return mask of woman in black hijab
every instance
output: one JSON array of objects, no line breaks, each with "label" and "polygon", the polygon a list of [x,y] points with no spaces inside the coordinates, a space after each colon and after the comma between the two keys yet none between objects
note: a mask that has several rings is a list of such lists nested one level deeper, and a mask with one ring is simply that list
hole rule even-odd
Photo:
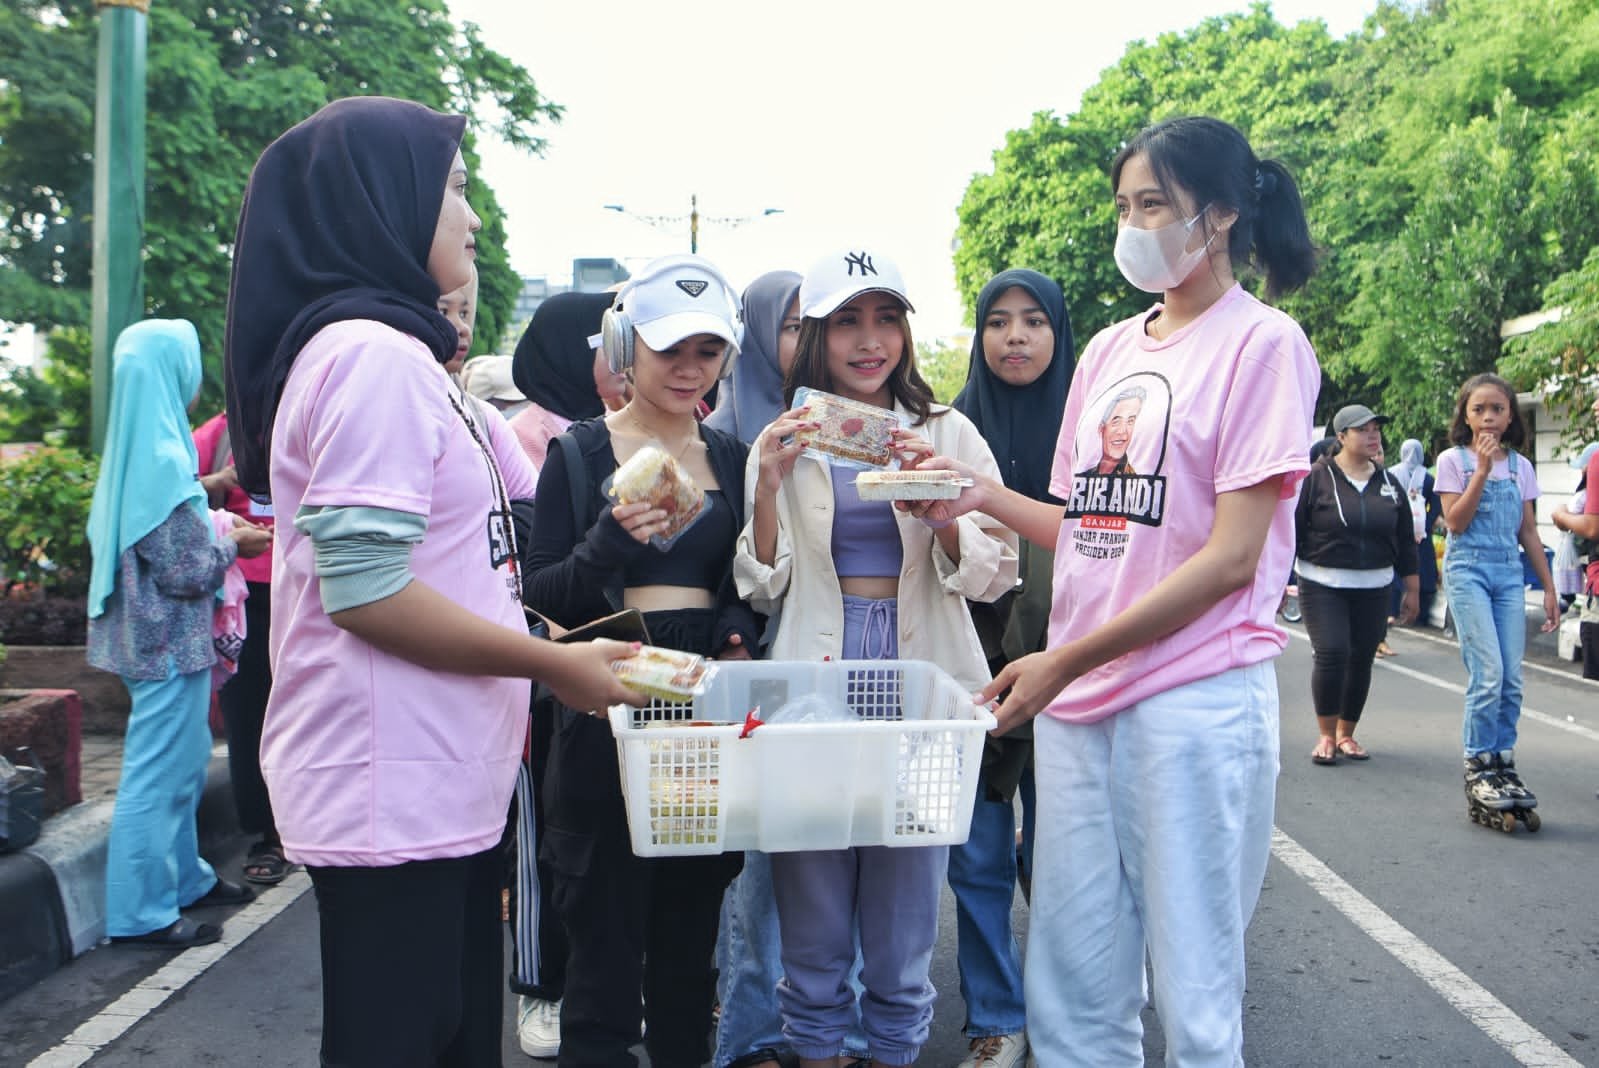
[{"label": "woman in black hijab", "polygon": [[531,403],[510,422],[529,459],[539,468],[543,467],[549,441],[573,423],[603,415],[600,374],[613,378],[589,340],[599,333],[604,311],[611,306],[615,294],[570,292],[553,295],[539,305],[514,351],[512,367],[513,382]]},{"label": "woman in black hijab", "polygon": [[287,858],[307,865],[317,894],[322,958],[323,1064],[351,1065],[498,1064],[501,1033],[500,839],[526,727],[529,679],[540,678],[577,707],[594,708],[635,697],[617,683],[607,663],[629,649],[621,643],[558,646],[529,637],[523,620],[508,498],[532,496],[533,472],[502,420],[479,421],[443,368],[457,341],[435,301],[470,280],[479,220],[466,200],[466,171],[459,147],[465,121],[406,101],[368,97],[335,101],[267,146],[251,174],[237,231],[226,338],[226,382],[231,435],[241,484],[254,495],[269,492],[277,513],[272,690],[262,734],[261,759]]},{"label": "woman in black hijab", "polygon": [[[1020,1063],[1027,1051],[1021,961],[1009,920],[1018,874],[1013,803],[1018,791],[1023,796],[1025,853],[1030,855],[1032,819],[1031,727],[986,740],[970,837],[950,850],[949,883],[957,901],[957,964],[968,1012],[965,1031],[972,1052],[966,1063]],[[1036,271],[1017,269],[1000,272],[980,291],[968,381],[952,405],[973,421],[984,436],[1009,487],[1034,499],[1059,503],[1047,490],[1075,358],[1070,323],[1061,286]],[[1021,584],[1016,593],[993,605],[971,604],[972,615],[993,670],[1044,647],[1050,610],[1053,555],[1023,541],[1020,550]],[[1020,878],[1026,890],[1026,862]]]}]

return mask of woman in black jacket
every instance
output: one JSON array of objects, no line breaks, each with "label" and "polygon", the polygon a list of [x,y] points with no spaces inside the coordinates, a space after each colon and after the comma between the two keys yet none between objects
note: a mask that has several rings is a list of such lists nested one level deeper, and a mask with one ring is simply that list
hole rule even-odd
[{"label": "woman in black jacket", "polygon": [[1412,620],[1418,608],[1417,554],[1409,503],[1404,489],[1372,458],[1381,452],[1381,426],[1386,420],[1363,405],[1348,405],[1336,413],[1332,425],[1338,445],[1314,465],[1302,485],[1296,512],[1297,565],[1301,607],[1314,652],[1311,689],[1320,735],[1311,757],[1316,764],[1333,765],[1339,755],[1363,761],[1370,755],[1353,736],[1369,692],[1374,656],[1385,634],[1390,587],[1397,573],[1405,583],[1399,622]]},{"label": "woman in black jacket", "polygon": [[[623,288],[602,321],[602,348],[612,370],[629,374],[634,398],[616,413],[576,424],[552,441],[538,486],[525,584],[525,603],[565,628],[575,627],[622,608],[640,609],[655,644],[707,656],[746,658],[756,649],[762,623],[736,592],[731,572],[735,538],[744,525],[744,474],[748,448],[734,436],[696,423],[696,406],[735,359],[741,336],[738,296],[710,263],[692,255],[655,260]],[[697,1066],[709,1060],[714,978],[712,963],[723,893],[742,865],[742,853],[642,859],[632,853],[613,734],[602,716],[564,707],[559,712],[545,775],[546,835],[539,854],[553,869],[552,903],[566,927],[569,944],[560,1021],[559,1063],[564,1066],[630,1066],[641,1029],[641,988],[650,1062],[659,1066]],[[650,541],[672,529],[667,512],[645,503],[612,506],[602,489],[605,480],[646,444],[662,448],[705,491],[707,512],[663,549]]]}]

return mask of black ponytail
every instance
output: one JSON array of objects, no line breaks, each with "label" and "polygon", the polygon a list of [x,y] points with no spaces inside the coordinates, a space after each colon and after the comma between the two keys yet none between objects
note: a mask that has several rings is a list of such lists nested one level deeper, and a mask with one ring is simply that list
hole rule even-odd
[{"label": "black ponytail", "polygon": [[1190,116],[1165,120],[1141,130],[1115,158],[1110,176],[1113,191],[1118,184],[1123,165],[1132,157],[1143,153],[1167,197],[1178,204],[1173,189],[1178,186],[1192,197],[1194,211],[1211,205],[1236,212],[1237,218],[1230,230],[1229,255],[1235,266],[1253,265],[1265,274],[1267,296],[1271,299],[1301,287],[1315,271],[1317,259],[1297,185],[1287,167],[1276,159],[1259,160],[1238,128],[1215,118]]}]

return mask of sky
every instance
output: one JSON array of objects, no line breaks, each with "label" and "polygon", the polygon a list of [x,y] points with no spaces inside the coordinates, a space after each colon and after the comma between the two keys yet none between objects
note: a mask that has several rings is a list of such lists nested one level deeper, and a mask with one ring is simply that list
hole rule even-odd
[{"label": "sky", "polygon": [[[798,269],[845,246],[867,246],[897,262],[906,278],[918,338],[951,337],[966,326],[950,258],[959,202],[972,175],[986,172],[1007,131],[1027,125],[1036,111],[1071,114],[1084,91],[1136,41],[1186,29],[1208,16],[1243,10],[1247,0],[1142,0],[1127,7],[1043,0],[962,6],[980,15],[960,17],[942,0],[812,0],[792,7],[763,0],[617,0],[596,4],[555,4],[542,0],[449,0],[455,19],[478,23],[488,44],[529,70],[543,95],[567,109],[560,125],[540,127],[549,149],[536,158],[495,141],[480,144],[482,172],[506,213],[510,262],[521,275],[566,280],[574,257],[616,257],[634,271],[659,254],[688,251],[690,197],[698,196],[700,249],[741,289],[764,270]],[[1275,0],[1272,11],[1286,24],[1319,17],[1337,37],[1356,31],[1377,0]],[[680,217],[656,227],[638,219],[645,215]]]}]

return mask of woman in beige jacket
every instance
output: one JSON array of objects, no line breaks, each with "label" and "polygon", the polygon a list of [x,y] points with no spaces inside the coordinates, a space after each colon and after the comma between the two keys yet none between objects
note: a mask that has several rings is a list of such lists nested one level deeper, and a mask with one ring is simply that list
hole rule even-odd
[{"label": "woman in beige jacket", "polygon": [[[856,472],[804,447],[793,435],[818,424],[804,406],[781,416],[757,438],[746,479],[750,518],[738,540],[735,573],[740,592],[759,611],[782,610],[770,656],[780,660],[916,658],[936,662],[971,691],[985,686],[991,677],[965,600],[992,601],[1014,587],[1017,575],[1016,536],[978,513],[935,527],[881,502],[861,500],[853,485]],[[785,976],[777,989],[786,1037],[805,1066],[837,1066],[858,1010],[875,1065],[913,1064],[928,1035],[934,992],[927,973],[936,937],[938,895],[947,865],[947,847],[863,848],[772,855]],[[903,282],[887,257],[854,249],[826,257],[805,274],[800,293],[802,321],[796,358],[784,387],[788,403],[802,385],[900,414],[910,427],[894,431],[894,448],[911,464],[933,454],[959,457],[997,480],[999,470],[981,434],[961,413],[933,404],[931,391],[915,368]],[[866,995],[857,1001],[847,980],[858,929]]]}]

